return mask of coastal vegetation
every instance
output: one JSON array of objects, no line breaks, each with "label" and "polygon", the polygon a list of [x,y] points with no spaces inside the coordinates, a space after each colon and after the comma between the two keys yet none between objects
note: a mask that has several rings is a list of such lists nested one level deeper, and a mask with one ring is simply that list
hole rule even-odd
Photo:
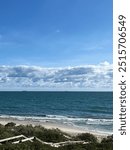
[{"label": "coastal vegetation", "polygon": [[[29,125],[23,126],[25,125],[20,125],[16,126],[16,124],[12,122],[9,123],[5,125],[1,125],[0,123],[0,139],[2,139],[9,138],[14,136],[23,135],[26,137],[35,137],[41,140],[42,141],[50,143],[57,143],[62,142],[69,141],[69,144],[66,144],[59,147],[54,147],[50,145],[44,144],[35,139],[34,139],[32,143],[31,141],[21,142],[16,144],[12,144],[12,141],[1,142],[0,146],[0,150],[112,150],[113,148],[113,140],[112,136],[108,136],[107,138],[102,139],[102,141],[100,143],[98,140],[94,135],[87,133],[78,134],[77,136],[71,136],[66,133],[63,132],[58,129],[47,129],[41,126],[35,126]],[[74,143],[71,141],[84,141],[80,143]]]}]

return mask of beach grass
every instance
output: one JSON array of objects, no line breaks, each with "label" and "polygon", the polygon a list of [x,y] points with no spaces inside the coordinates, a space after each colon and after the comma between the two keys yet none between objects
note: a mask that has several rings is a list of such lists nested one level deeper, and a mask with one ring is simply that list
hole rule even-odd
[{"label": "beach grass", "polygon": [[[25,150],[112,150],[113,140],[112,136],[107,136],[109,137],[104,138],[99,142],[97,137],[95,135],[88,133],[81,133],[74,136],[74,135],[63,132],[61,130],[57,129],[47,129],[42,126],[22,125],[16,125],[15,123],[11,122],[4,125],[0,124],[0,139],[8,138],[11,137],[19,135],[23,135],[27,137],[31,137],[34,136],[45,142],[57,143],[60,142],[70,141],[69,144],[58,147],[53,147],[49,145],[40,143],[40,142],[35,140],[32,142],[28,141],[23,143],[15,144],[13,144],[9,141],[6,142],[1,144],[0,146],[0,150],[23,150],[27,149]],[[71,143],[71,141],[85,141],[86,143],[87,144],[79,143]]]}]

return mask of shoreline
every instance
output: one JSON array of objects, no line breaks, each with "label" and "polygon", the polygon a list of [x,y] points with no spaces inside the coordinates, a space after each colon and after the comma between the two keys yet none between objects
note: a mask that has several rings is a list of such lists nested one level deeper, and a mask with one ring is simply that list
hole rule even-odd
[{"label": "shoreline", "polygon": [[95,131],[91,131],[83,129],[82,129],[78,127],[73,126],[59,123],[55,122],[47,121],[48,120],[43,121],[30,119],[26,118],[27,119],[21,120],[16,118],[10,117],[5,117],[5,118],[0,116],[0,124],[4,125],[10,122],[14,122],[17,126],[19,125],[23,125],[27,126],[25,125],[39,126],[39,125],[47,129],[57,129],[57,128],[63,132],[64,132],[72,136],[76,136],[76,135],[84,133],[88,133],[92,134],[97,137],[97,138],[99,142],[104,138],[105,138],[110,135],[113,135],[108,133],[103,133]]}]

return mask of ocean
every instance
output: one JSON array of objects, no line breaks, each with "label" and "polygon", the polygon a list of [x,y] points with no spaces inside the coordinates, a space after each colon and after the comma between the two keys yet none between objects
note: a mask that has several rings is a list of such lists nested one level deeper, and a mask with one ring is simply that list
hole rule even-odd
[{"label": "ocean", "polygon": [[8,117],[13,117],[19,119],[23,119],[30,118],[34,120],[45,121],[49,121],[58,122],[63,124],[75,126],[83,129],[105,133],[112,133],[113,129],[113,93],[111,92],[33,92],[29,91],[15,92],[2,92],[1,90],[0,95],[0,116],[1,118]]}]

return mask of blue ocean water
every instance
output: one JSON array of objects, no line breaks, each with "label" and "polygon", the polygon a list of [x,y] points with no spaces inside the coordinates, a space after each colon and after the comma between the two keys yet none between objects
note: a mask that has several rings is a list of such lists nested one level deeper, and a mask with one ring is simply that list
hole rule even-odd
[{"label": "blue ocean water", "polygon": [[112,133],[113,119],[113,93],[111,92],[28,92],[24,91],[22,92],[0,92],[0,117],[6,117],[10,116],[15,117],[19,119],[23,119],[27,117],[43,121],[45,120],[52,121],[59,121],[60,123],[67,124],[79,127],[88,130],[96,131],[101,132],[105,132]]}]

